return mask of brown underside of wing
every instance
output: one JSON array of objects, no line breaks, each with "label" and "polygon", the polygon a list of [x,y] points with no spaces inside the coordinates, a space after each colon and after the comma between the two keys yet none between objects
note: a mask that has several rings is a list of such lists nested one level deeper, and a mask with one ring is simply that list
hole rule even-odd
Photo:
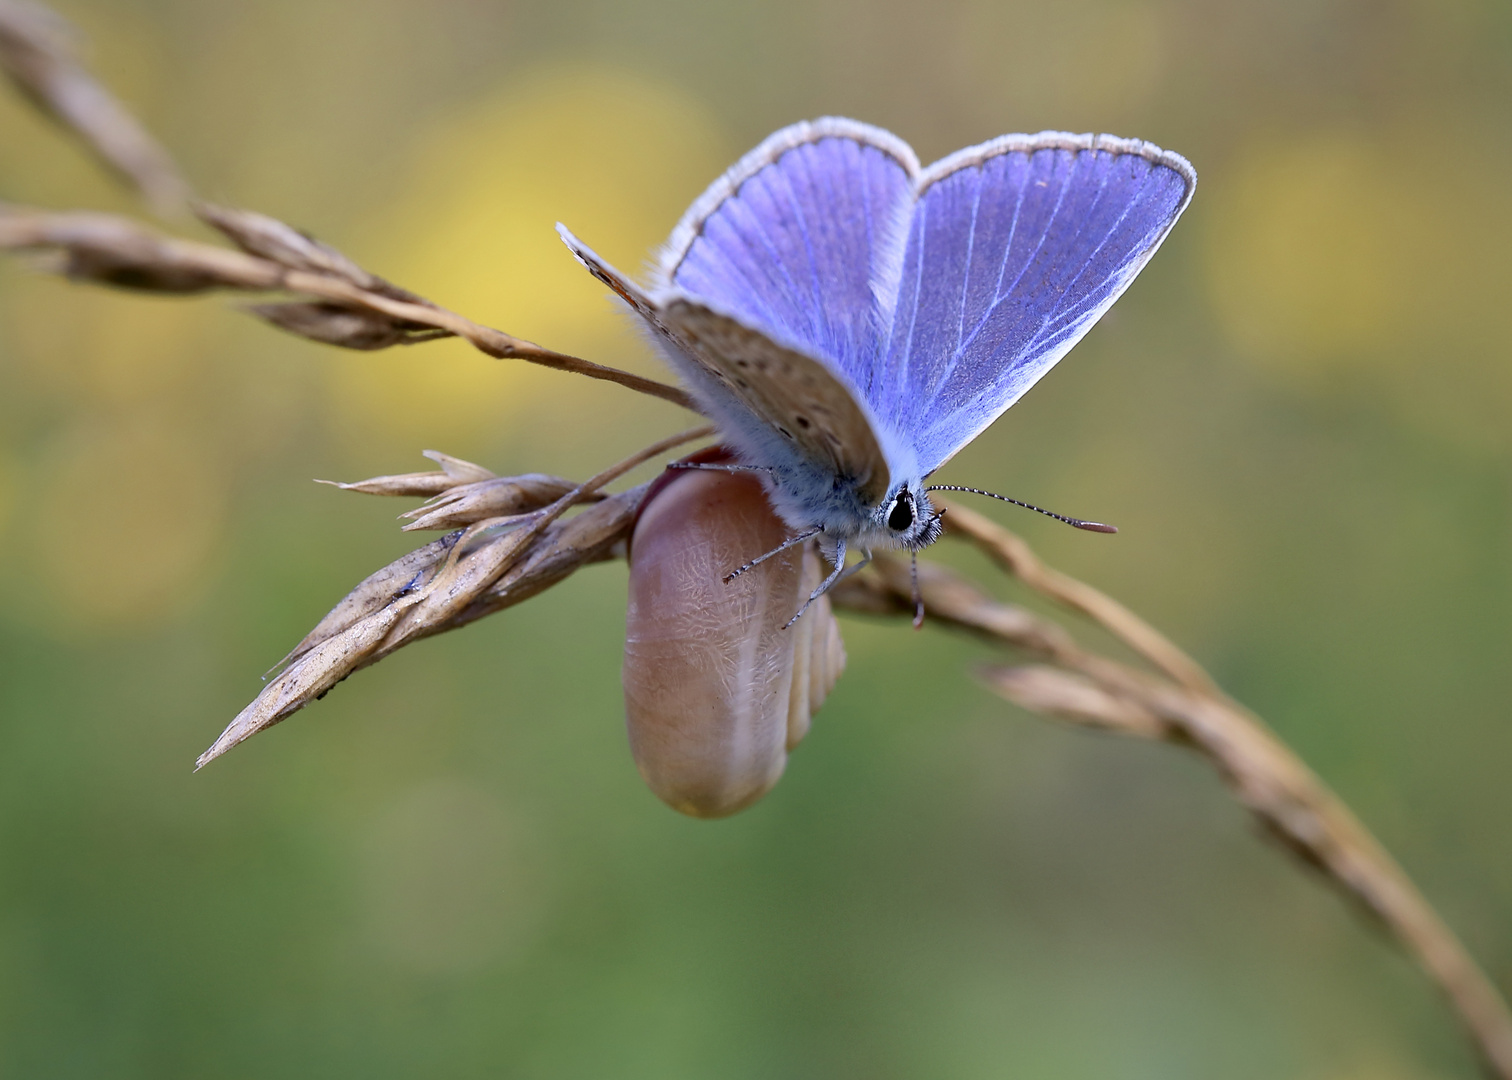
[{"label": "brown underside of wing", "polygon": [[885,497],[890,479],[886,461],[867,418],[845,386],[815,359],[781,346],[732,319],[687,300],[674,300],[661,311],[661,322],[674,339],[751,410],[797,446],[804,455],[830,465],[840,477],[850,480],[862,501],[875,506]]},{"label": "brown underside of wing", "polygon": [[641,290],[627,280],[612,267],[599,258],[591,249],[569,238],[567,243],[574,254],[597,280],[606,285],[646,320],[659,328],[654,308]]}]

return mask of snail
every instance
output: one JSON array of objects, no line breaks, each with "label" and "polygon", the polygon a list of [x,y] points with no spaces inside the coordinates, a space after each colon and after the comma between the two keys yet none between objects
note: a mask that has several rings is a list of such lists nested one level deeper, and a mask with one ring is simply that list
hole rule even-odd
[{"label": "snail", "polygon": [[[642,505],[629,544],[629,592],[623,682],[629,740],[635,764],[652,791],[675,810],[699,818],[731,815],[760,799],[781,777],[789,753],[807,733],[813,717],[846,664],[843,643],[828,599],[822,596],[792,627],[783,627],[824,575],[816,546],[800,545],[727,582],[723,578],[755,554],[771,550],[786,537],[788,530],[769,505],[763,484],[752,473],[672,468],[653,484]],[[691,457],[684,464],[728,462],[728,453],[718,446]]]}]

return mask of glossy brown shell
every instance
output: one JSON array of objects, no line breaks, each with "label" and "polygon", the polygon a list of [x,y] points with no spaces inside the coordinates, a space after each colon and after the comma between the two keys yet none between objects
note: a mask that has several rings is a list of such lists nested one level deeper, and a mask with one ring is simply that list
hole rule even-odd
[{"label": "glossy brown shell", "polygon": [[623,681],[630,746],[638,768],[652,790],[673,808],[696,817],[722,817],[748,806],[770,790],[844,666],[844,649],[830,603],[821,597],[792,628],[782,628],[822,577],[823,563],[813,544],[793,548],[725,584],[723,577],[733,569],[780,544],[790,532],[769,506],[761,482],[751,475],[689,470],[673,473],[647,498],[630,545],[630,583]]}]

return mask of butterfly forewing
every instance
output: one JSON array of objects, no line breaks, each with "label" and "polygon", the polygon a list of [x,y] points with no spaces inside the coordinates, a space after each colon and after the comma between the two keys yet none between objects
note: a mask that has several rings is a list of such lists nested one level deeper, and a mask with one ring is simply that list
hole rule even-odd
[{"label": "butterfly forewing", "polygon": [[582,264],[642,316],[663,344],[665,354],[703,406],[747,456],[760,456],[750,464],[779,467],[796,464],[821,469],[847,482],[866,503],[880,502],[889,487],[889,468],[874,432],[875,424],[846,385],[820,361],[798,349],[774,341],[771,335],[691,298],[674,294],[657,303],[559,224],[558,233]]},{"label": "butterfly forewing", "polygon": [[905,248],[898,300],[885,352],[880,355],[875,384],[893,388],[889,397],[872,404],[893,429],[912,432],[922,472],[933,471],[1008,408],[1078,341],[1145,264],[1189,199],[1194,177],[1184,160],[1143,143],[1052,133],[1038,136],[1009,137],[948,159],[926,172]]},{"label": "butterfly forewing", "polygon": [[873,293],[880,261],[898,246],[912,201],[917,164],[910,149],[888,133],[852,121],[829,119],[793,125],[775,134],[718,180],[685,216],[663,255],[662,272],[665,285],[733,314],[752,327],[798,345],[847,374],[870,367],[880,345],[881,323]]}]

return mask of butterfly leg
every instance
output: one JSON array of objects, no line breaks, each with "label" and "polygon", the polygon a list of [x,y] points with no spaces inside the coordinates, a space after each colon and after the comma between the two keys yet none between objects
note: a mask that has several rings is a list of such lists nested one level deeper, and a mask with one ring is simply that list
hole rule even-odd
[{"label": "butterfly leg", "polygon": [[847,568],[837,581],[845,579],[861,571],[872,562],[873,557],[871,549],[863,549],[863,556],[859,562]]},{"label": "butterfly leg", "polygon": [[[823,595],[847,573],[845,562],[847,547],[844,539],[839,539],[833,559],[834,568],[827,578],[816,587],[792,618],[784,625],[784,629],[792,627],[814,601]],[[854,572],[862,568],[871,561],[871,552],[867,550],[862,561],[848,572]]]},{"label": "butterfly leg", "polygon": [[[726,575],[722,580],[727,584],[735,578],[771,558],[809,539],[822,531],[822,526],[815,526],[790,538],[775,548],[753,559]],[[843,544],[841,548],[842,564],[843,562]]]},{"label": "butterfly leg", "polygon": [[911,574],[912,596],[914,605],[913,628],[918,631],[923,626],[925,614],[925,608],[919,584],[917,550],[910,550],[911,562]]},{"label": "butterfly leg", "polygon": [[742,472],[765,472],[770,474],[775,471],[773,466],[755,466],[749,465],[685,462],[672,462],[667,464],[667,469],[716,471],[729,473]]}]

